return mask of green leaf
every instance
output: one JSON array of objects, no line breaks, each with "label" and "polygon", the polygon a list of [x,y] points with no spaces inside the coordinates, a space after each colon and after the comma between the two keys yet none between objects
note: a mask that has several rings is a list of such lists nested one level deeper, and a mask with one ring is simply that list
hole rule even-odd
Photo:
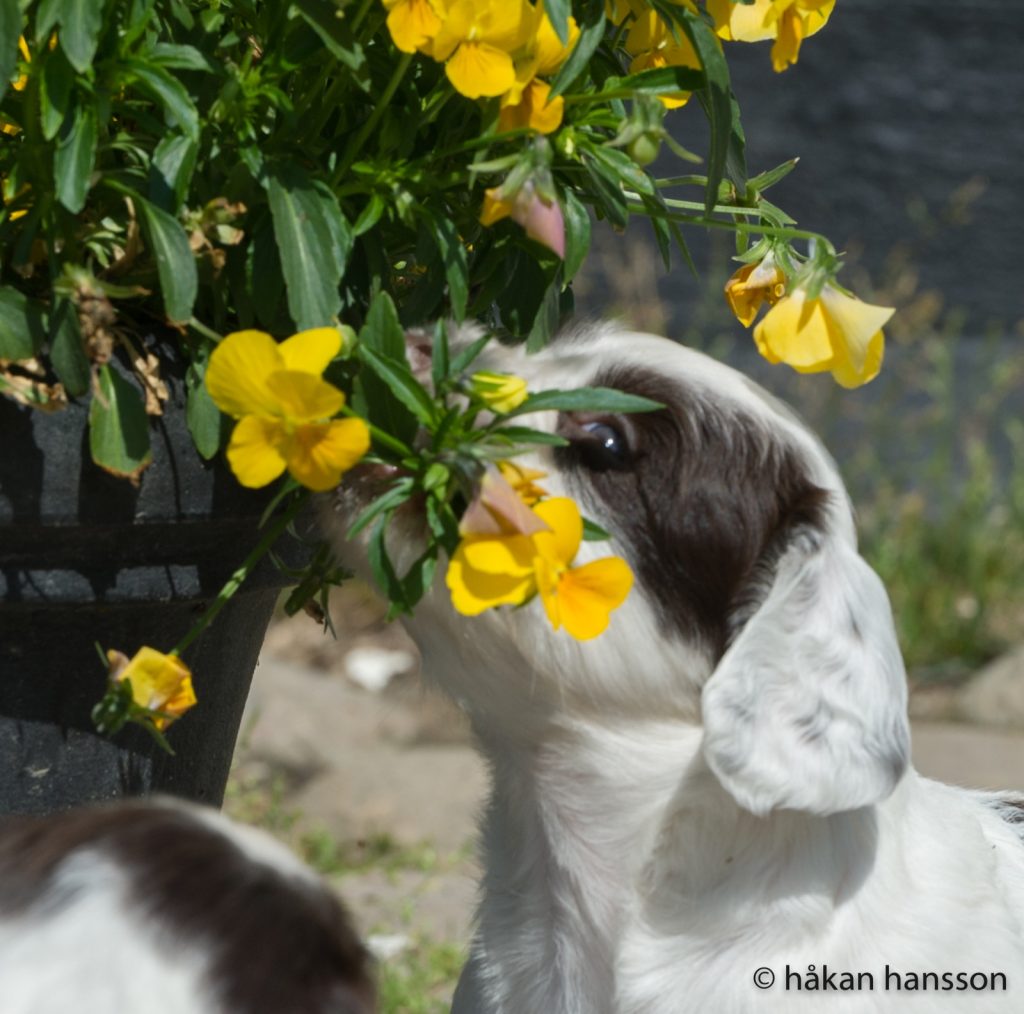
[{"label": "green leaf", "polygon": [[506,415],[510,417],[541,410],[588,411],[622,413],[655,411],[665,407],[659,402],[611,388],[596,387],[570,390],[551,390],[532,395],[518,407]]},{"label": "green leaf", "polygon": [[91,373],[89,360],[85,350],[76,308],[73,302],[66,298],[56,298],[50,318],[49,336],[50,358],[55,372],[69,394],[77,397],[88,392]]},{"label": "green leaf", "polygon": [[582,265],[588,252],[591,238],[591,224],[589,212],[572,189],[567,189],[563,196],[563,208],[565,220],[565,232],[566,246],[563,270],[566,284],[572,280]]},{"label": "green leaf", "polygon": [[400,479],[383,494],[374,500],[356,519],[346,533],[346,539],[352,540],[376,518],[383,512],[397,508],[408,500],[414,489],[414,483],[412,477],[406,476]]},{"label": "green leaf", "polygon": [[555,270],[554,275],[545,291],[527,338],[527,352],[535,352],[545,347],[558,328],[561,319],[560,306],[560,299],[562,287],[562,270]]},{"label": "green leaf", "polygon": [[556,434],[543,432],[526,427],[501,427],[490,432],[489,436],[506,440],[512,445],[519,445],[524,444],[531,445],[535,444],[553,446],[567,446],[569,441]]},{"label": "green leaf", "polygon": [[552,83],[549,101],[561,94],[587,67],[593,55],[603,38],[606,24],[604,5],[604,0],[588,0],[583,13],[579,37],[573,50]]},{"label": "green leaf", "polygon": [[569,38],[568,20],[571,13],[571,0],[543,0],[543,6],[559,39],[563,46],[568,44]]},{"label": "green leaf", "polygon": [[629,218],[627,201],[616,176],[590,152],[583,155],[583,164],[595,192],[596,203],[612,225],[621,230],[626,228]]},{"label": "green leaf", "polygon": [[491,340],[491,335],[486,335],[473,342],[454,357],[451,362],[448,376],[457,376],[465,371],[475,360]]},{"label": "green leaf", "polygon": [[295,5],[301,16],[317,34],[332,56],[350,71],[357,86],[365,92],[370,80],[367,62],[362,46],[353,38],[350,26],[350,19],[339,16],[339,6],[330,0],[297,0]]},{"label": "green leaf", "polygon": [[385,292],[379,292],[372,301],[364,325],[359,334],[360,342],[376,351],[397,361],[405,360],[405,343],[404,330],[400,322],[395,305],[390,295]]},{"label": "green leaf", "polygon": [[428,427],[433,426],[437,418],[437,409],[433,400],[423,387],[418,383],[406,364],[375,352],[369,345],[360,344],[357,349],[357,355],[389,388],[393,395],[424,425]]},{"label": "green leaf", "polygon": [[76,214],[84,208],[95,162],[98,135],[95,109],[91,106],[75,105],[74,114],[66,117],[60,130],[54,156],[54,170],[56,194],[59,201],[69,211]]},{"label": "green leaf", "polygon": [[139,60],[126,60],[124,66],[139,88],[160,104],[169,123],[178,126],[192,139],[198,141],[200,132],[198,112],[183,84],[175,77],[159,66]]},{"label": "green leaf", "polygon": [[444,212],[437,214],[430,209],[420,208],[419,212],[427,220],[443,264],[448,287],[451,313],[457,323],[465,319],[469,285],[469,272],[466,251],[455,224],[449,215]]},{"label": "green leaf", "polygon": [[46,334],[46,320],[43,308],[16,289],[0,286],[0,359],[22,360],[34,357],[40,349]]},{"label": "green leaf", "polygon": [[156,263],[166,314],[171,321],[186,322],[191,316],[197,293],[198,280],[194,254],[189,245],[188,237],[181,223],[174,217],[136,193],[131,192],[140,216],[140,220],[147,243]]},{"label": "green leaf", "polygon": [[289,310],[299,330],[329,325],[341,310],[340,284],[353,243],[352,232],[342,213],[335,196],[324,183],[313,180],[294,162],[269,167],[266,179],[266,188],[285,281]]},{"label": "green leaf", "polygon": [[583,541],[605,541],[611,538],[610,534],[594,522],[587,518],[583,518]]},{"label": "green leaf", "polygon": [[627,185],[640,194],[652,196],[657,192],[652,177],[635,163],[624,151],[603,145],[587,146],[589,153],[608,170],[609,177]]},{"label": "green leaf", "polygon": [[375,193],[371,197],[360,213],[352,229],[354,237],[359,237],[376,225],[386,208],[386,203],[380,195]]},{"label": "green leaf", "polygon": [[728,64],[712,28],[695,12],[664,0],[651,0],[652,6],[670,25],[676,25],[686,33],[700,61],[703,81],[701,90],[697,93],[709,122],[710,134],[710,147],[707,165],[707,184],[705,194],[705,211],[709,216],[717,202],[719,185],[724,175],[730,151],[734,112]]},{"label": "green leaf", "polygon": [[380,517],[370,539],[367,549],[369,562],[375,581],[390,603],[389,617],[408,611],[405,605],[405,591],[395,571],[386,549],[384,536],[390,516],[389,512]]},{"label": "green leaf", "polygon": [[41,74],[40,103],[40,116],[42,131],[46,140],[52,140],[57,134],[68,115],[71,91],[75,78],[75,72],[59,46],[45,56]]},{"label": "green leaf", "polygon": [[9,86],[17,66],[19,55],[18,39],[21,32],[22,21],[18,0],[0,0],[0,98],[2,98]]},{"label": "green leaf", "polygon": [[89,417],[89,437],[92,459],[100,467],[114,475],[137,481],[142,472],[152,461],[148,423],[143,401],[139,390],[107,363],[98,370],[98,390],[91,399]]},{"label": "green leaf", "polygon": [[646,70],[619,78],[615,77],[609,78],[603,85],[602,92],[617,93],[628,91],[655,96],[662,95],[669,95],[679,92],[693,92],[704,86],[704,76],[700,70],[681,66],[673,66]]},{"label": "green leaf", "polygon": [[799,159],[793,158],[769,170],[752,177],[747,183],[748,192],[755,192],[759,194],[777,183],[791,172],[797,166]]},{"label": "green leaf", "polygon": [[193,360],[186,373],[186,422],[194,443],[199,454],[206,460],[213,458],[219,450],[224,426],[224,418],[208,393],[205,383],[207,360]]},{"label": "green leaf", "polygon": [[195,168],[199,144],[191,137],[180,134],[172,134],[164,137],[154,150],[150,167],[148,195],[152,203],[173,214],[182,205],[190,181]]},{"label": "green leaf", "polygon": [[96,51],[102,26],[105,3],[101,0],[41,0],[36,15],[35,42],[40,46],[45,45],[53,26],[59,25],[58,39],[61,48],[74,68],[80,73],[86,72],[90,67]]},{"label": "green leaf", "polygon": [[155,44],[147,54],[147,59],[163,67],[179,70],[189,70],[203,72],[211,72],[216,68],[209,57],[191,45],[160,42]]},{"label": "green leaf", "polygon": [[450,350],[446,323],[442,320],[435,324],[431,345],[431,376],[435,391],[439,390],[443,382],[449,378],[451,372],[450,363]]}]

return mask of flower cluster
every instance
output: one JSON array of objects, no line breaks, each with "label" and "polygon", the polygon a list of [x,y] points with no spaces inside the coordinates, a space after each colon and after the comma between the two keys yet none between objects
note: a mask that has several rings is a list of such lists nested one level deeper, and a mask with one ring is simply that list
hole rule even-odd
[{"label": "flower cluster", "polygon": [[749,328],[765,303],[770,309],[754,331],[754,339],[760,353],[772,364],[784,363],[803,373],[830,371],[837,382],[847,388],[858,387],[873,379],[879,372],[884,354],[884,328],[895,309],[865,303],[833,283],[834,270],[813,261],[801,268],[790,268],[793,253],[767,245],[767,253],[738,269],[725,285],[726,300],[740,322]]},{"label": "flower cluster", "polygon": [[564,104],[561,96],[549,101],[550,85],[543,79],[555,73],[573,49],[579,34],[575,21],[569,17],[567,42],[560,40],[541,3],[535,5],[524,0],[382,0],[388,10],[387,25],[396,47],[406,53],[420,52],[444,64],[447,77],[457,91],[468,98],[501,97],[500,130],[527,128],[545,134],[555,131],[562,123]]},{"label": "flower cluster", "polygon": [[519,606],[538,595],[554,629],[563,628],[579,641],[594,638],[607,628],[611,612],[625,600],[634,580],[628,565],[618,557],[608,557],[573,567],[584,532],[580,512],[573,501],[566,498],[540,499],[545,493],[535,482],[543,473],[506,463],[486,471],[478,494],[465,513],[459,527],[462,538],[448,565],[447,584],[455,610],[470,617],[501,605]]}]

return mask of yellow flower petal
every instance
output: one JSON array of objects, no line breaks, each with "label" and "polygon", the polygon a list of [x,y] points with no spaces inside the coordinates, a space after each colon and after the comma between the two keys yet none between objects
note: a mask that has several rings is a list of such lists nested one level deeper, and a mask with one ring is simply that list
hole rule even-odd
[{"label": "yellow flower petal", "polygon": [[511,461],[498,461],[497,466],[500,474],[513,489],[517,496],[528,506],[532,506],[548,494],[546,490],[536,484],[535,480],[545,478],[547,473],[542,471],[525,467]]},{"label": "yellow flower petal", "polygon": [[742,324],[749,327],[753,322],[764,302],[774,305],[784,291],[785,275],[775,264],[770,253],[764,260],[758,263],[745,265],[737,270],[725,285],[725,295],[731,310]]},{"label": "yellow flower petal", "polygon": [[343,473],[353,467],[368,451],[370,444],[369,430],[361,419],[345,419],[324,423],[312,423],[298,426],[283,449],[289,473],[305,487],[318,492],[325,492],[337,486]]},{"label": "yellow flower petal", "polygon": [[731,0],[707,0],[707,9],[714,21],[717,33],[721,38],[732,41],[751,42],[763,41],[774,37],[776,33],[774,22],[775,6],[773,0],[756,0],[751,4],[736,3]]},{"label": "yellow flower petal", "polygon": [[436,36],[442,25],[442,21],[437,9],[437,5],[429,0],[392,0],[384,5],[390,8],[386,23],[396,47],[403,52],[412,53],[425,47]]},{"label": "yellow flower petal", "polygon": [[479,218],[480,223],[485,226],[489,226],[502,219],[510,216],[513,209],[512,201],[503,200],[497,196],[498,188],[492,188],[485,191],[484,201]]},{"label": "yellow flower petal", "polygon": [[825,284],[820,292],[820,302],[838,343],[848,350],[850,360],[857,371],[861,372],[868,355],[868,345],[894,314],[894,308],[870,304],[842,292],[831,285]]},{"label": "yellow flower petal", "polygon": [[607,628],[611,611],[621,605],[633,585],[633,575],[627,564],[618,557],[608,557],[574,568],[562,575],[558,585],[559,617],[567,632],[578,640],[586,640],[597,636]]},{"label": "yellow flower petal", "polygon": [[462,544],[451,558],[446,575],[446,584],[451,594],[452,606],[461,614],[471,616],[478,615],[487,609],[501,605],[520,605],[534,592],[534,584],[532,575],[489,574],[478,571],[467,565]]},{"label": "yellow flower petal", "polygon": [[527,382],[522,378],[512,374],[506,374],[489,371],[478,371],[470,377],[470,387],[473,394],[494,411],[500,413],[510,412],[525,402],[528,396]]},{"label": "yellow flower petal", "polygon": [[539,552],[546,558],[563,566],[569,565],[577,554],[582,538],[583,526],[579,509],[570,498],[553,498],[537,504],[531,510],[549,526],[551,532],[540,532],[533,536]]},{"label": "yellow flower petal", "polygon": [[264,419],[253,414],[242,419],[234,428],[227,451],[229,465],[240,483],[248,488],[259,488],[268,484],[284,472],[286,464],[282,449],[287,437],[280,421]]},{"label": "yellow flower petal", "polygon": [[754,339],[762,355],[771,363],[783,362],[802,372],[813,372],[828,368],[834,356],[830,334],[819,300],[811,301],[806,299],[806,291],[797,288],[778,302],[755,328]]},{"label": "yellow flower petal", "polygon": [[528,128],[543,134],[553,133],[561,125],[564,113],[564,100],[561,95],[549,102],[550,84],[533,78],[522,91],[516,104],[503,104],[499,118],[499,130],[506,131],[524,128]]},{"label": "yellow flower petal", "polygon": [[344,404],[344,395],[340,390],[314,374],[289,370],[282,370],[270,375],[265,385],[276,401],[277,413],[296,423],[310,423],[326,419],[338,412]]},{"label": "yellow flower petal", "polygon": [[275,372],[284,368],[284,361],[278,346],[270,335],[256,330],[245,330],[227,335],[211,354],[206,376],[206,386],[211,397],[220,410],[238,419],[251,414],[275,415],[278,410],[278,402],[267,386],[267,380]]},{"label": "yellow flower petal", "polygon": [[833,376],[840,385],[847,388],[856,388],[872,380],[879,372],[882,364],[884,353],[884,335],[882,331],[878,331],[868,342],[867,351],[863,362],[859,369],[855,365],[847,356],[839,357],[831,370]]},{"label": "yellow flower petal", "polygon": [[287,370],[305,372],[319,376],[340,351],[342,346],[342,336],[336,327],[323,327],[301,331],[284,341],[278,347]]},{"label": "yellow flower petal", "polygon": [[536,552],[532,537],[523,535],[497,536],[469,535],[462,539],[459,550],[466,566],[477,572],[484,574],[522,577],[533,574],[533,563]]},{"label": "yellow flower petal", "polygon": [[468,98],[491,97],[501,95],[515,84],[514,66],[510,54],[486,43],[465,40],[445,63],[446,74],[455,89]]},{"label": "yellow flower petal", "polygon": [[795,10],[791,8],[784,12],[779,22],[777,37],[771,51],[772,68],[778,73],[782,72],[798,61],[800,47],[805,35],[805,26],[804,22]]}]

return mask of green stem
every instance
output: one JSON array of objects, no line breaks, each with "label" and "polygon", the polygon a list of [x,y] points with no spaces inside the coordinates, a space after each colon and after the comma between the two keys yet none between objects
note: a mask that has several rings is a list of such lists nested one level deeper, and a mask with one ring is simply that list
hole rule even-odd
[{"label": "green stem", "polygon": [[180,656],[206,628],[210,625],[227,603],[234,595],[255,567],[297,515],[306,502],[307,495],[298,495],[286,510],[274,520],[260,541],[221,589],[216,598],[173,650],[172,654]]},{"label": "green stem", "polygon": [[[641,203],[627,205],[629,211],[649,217],[662,217],[679,223],[721,229],[733,232],[749,233],[787,240],[797,239],[812,240],[822,243],[832,256],[837,256],[834,246],[823,234],[788,227],[738,221],[726,221],[699,216],[679,214],[667,214],[663,216],[650,216],[650,210]],[[756,214],[755,209],[742,209],[742,214]]]},{"label": "green stem", "polygon": [[332,176],[332,186],[336,186],[341,180],[362,149],[365,142],[377,126],[406,73],[412,61],[414,54],[403,54],[380,98],[376,102],[372,113],[347,146],[344,154]]},{"label": "green stem", "polygon": [[353,18],[351,24],[351,29],[353,36],[357,31],[369,10],[373,0],[364,0]]},{"label": "green stem", "polygon": [[196,318],[192,316],[187,325],[204,337],[218,344],[222,341],[224,336],[208,327]]}]

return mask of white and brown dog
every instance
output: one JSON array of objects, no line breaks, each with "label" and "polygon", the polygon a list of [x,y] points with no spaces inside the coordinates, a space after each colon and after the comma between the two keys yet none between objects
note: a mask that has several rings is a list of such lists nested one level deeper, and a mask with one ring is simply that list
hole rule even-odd
[{"label": "white and brown dog", "polygon": [[[1014,798],[968,792],[923,779],[910,768],[905,676],[885,588],[858,553],[851,506],[833,461],[792,412],[737,372],[664,339],[604,327],[568,334],[537,355],[493,345],[480,366],[525,376],[533,390],[603,385],[656,399],[666,408],[649,414],[538,413],[529,423],[562,434],[570,443],[521,460],[548,473],[547,492],[571,497],[612,536],[612,543],[584,543],[579,560],[616,553],[632,564],[637,585],[602,637],[583,643],[551,630],[540,607],[502,608],[470,620],[453,612],[441,578],[407,625],[423,651],[426,672],[465,707],[493,775],[482,827],[483,879],[476,937],[453,1004],[457,1014],[787,1014],[830,1011],[1024,1012],[1024,803]],[[400,566],[416,557],[422,520],[407,514],[389,544]],[[340,530],[368,491],[355,481],[339,493]],[[365,572],[361,548],[348,545],[342,555]]]},{"label": "white and brown dog", "polygon": [[0,1010],[5,1014],[372,1014],[375,993],[368,956],[333,893],[283,846],[262,832],[236,824],[209,809],[166,800],[148,803],[137,801],[81,809],[45,817],[4,817],[0,822]]}]

